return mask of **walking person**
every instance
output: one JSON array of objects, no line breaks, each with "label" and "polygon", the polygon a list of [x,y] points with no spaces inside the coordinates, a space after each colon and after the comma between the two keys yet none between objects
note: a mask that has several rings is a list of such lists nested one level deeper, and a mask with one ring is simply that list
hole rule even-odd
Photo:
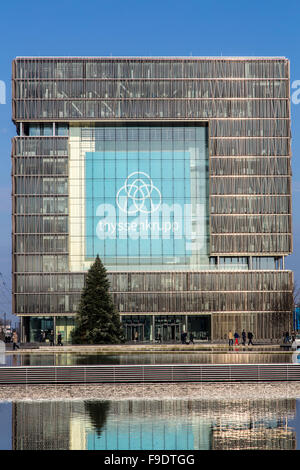
[{"label": "walking person", "polygon": [[62,340],[62,336],[60,332],[59,331],[57,338],[57,345],[59,346],[63,346]]},{"label": "walking person", "polygon": [[248,333],[248,347],[250,344],[253,345],[252,338],[253,340],[253,334],[250,330]]},{"label": "walking person", "polygon": [[289,343],[290,338],[289,333],[287,330],[285,333],[285,340],[284,341],[285,343]]},{"label": "walking person", "polygon": [[50,344],[50,346],[54,346],[54,334],[52,330],[49,336]]},{"label": "walking person", "polygon": [[193,344],[194,344],[194,336],[191,332],[190,334],[190,343]]},{"label": "walking person", "polygon": [[13,330],[12,340],[13,342],[13,350],[17,349],[15,348],[19,349],[18,340],[18,336],[16,330]]},{"label": "walking person", "polygon": [[242,343],[244,347],[246,343],[246,333],[244,329],[243,328],[242,335]]},{"label": "walking person", "polygon": [[228,334],[229,346],[233,346],[233,335],[231,329]]},{"label": "walking person", "polygon": [[138,333],[136,330],[134,336],[134,341],[137,342],[138,340]]},{"label": "walking person", "polygon": [[235,345],[239,345],[238,339],[239,337],[239,335],[236,331],[234,334],[235,341]]},{"label": "walking person", "polygon": [[181,337],[181,343],[183,344],[187,344],[187,334],[186,332],[182,332]]}]

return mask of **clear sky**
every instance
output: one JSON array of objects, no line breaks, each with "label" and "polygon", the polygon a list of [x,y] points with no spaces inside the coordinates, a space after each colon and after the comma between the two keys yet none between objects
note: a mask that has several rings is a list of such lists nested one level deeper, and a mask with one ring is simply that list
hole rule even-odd
[{"label": "clear sky", "polygon": [[[1,160],[0,183],[0,271],[3,275],[0,279],[0,316],[10,308],[8,291],[11,277],[11,159],[11,138],[16,134],[11,120],[11,61],[17,56],[201,56],[285,56],[291,61],[291,85],[298,80],[300,89],[300,59],[299,52],[300,38],[299,15],[299,1],[257,0],[248,1],[234,0],[103,0],[43,0],[13,1],[4,0],[0,6],[0,80],[6,84],[6,104],[0,104],[0,146]],[[300,248],[300,165],[297,158],[300,148],[300,137],[297,133],[300,123],[300,93],[293,89],[296,104],[292,103],[293,161],[293,210],[294,254],[287,259],[286,266],[295,271],[295,278],[300,286],[300,268],[299,264]],[[5,279],[7,290],[1,283],[1,279]]]}]

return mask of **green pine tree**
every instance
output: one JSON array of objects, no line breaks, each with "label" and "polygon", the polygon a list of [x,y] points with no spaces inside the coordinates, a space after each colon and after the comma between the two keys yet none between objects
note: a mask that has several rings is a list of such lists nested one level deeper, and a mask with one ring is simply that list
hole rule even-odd
[{"label": "green pine tree", "polygon": [[72,342],[76,344],[114,344],[124,342],[124,336],[119,314],[113,303],[111,295],[109,291],[110,286],[106,269],[97,254],[96,260],[90,268],[87,274],[86,279],[85,286],[82,293],[78,312],[75,319],[75,327],[72,333]]}]

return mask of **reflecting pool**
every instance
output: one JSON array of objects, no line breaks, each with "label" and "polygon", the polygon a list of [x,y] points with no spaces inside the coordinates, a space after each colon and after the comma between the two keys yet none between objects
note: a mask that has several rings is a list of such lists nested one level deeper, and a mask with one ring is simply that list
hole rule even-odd
[{"label": "reflecting pool", "polygon": [[296,362],[300,363],[300,350],[298,353],[286,352],[263,352],[235,350],[231,351],[210,353],[212,352],[178,353],[149,353],[127,354],[117,354],[113,355],[105,354],[86,354],[68,353],[40,354],[36,353],[28,354],[5,354],[0,362],[0,366],[29,366],[52,365],[90,365],[105,364],[110,365],[151,364],[220,364],[261,363],[292,363]]},{"label": "reflecting pool", "polygon": [[203,450],[250,449],[281,450],[300,449],[300,400],[296,399],[198,400],[165,399],[161,400],[146,400],[102,401],[80,400],[0,402],[0,449],[31,450],[65,449],[110,450]]}]

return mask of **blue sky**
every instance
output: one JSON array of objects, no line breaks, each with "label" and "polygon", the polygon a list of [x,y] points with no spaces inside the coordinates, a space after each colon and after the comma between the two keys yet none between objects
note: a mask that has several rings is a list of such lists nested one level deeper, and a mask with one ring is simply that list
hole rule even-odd
[{"label": "blue sky", "polygon": [[[1,218],[0,243],[0,271],[8,285],[10,281],[11,265],[11,206],[10,202],[11,186],[11,162],[10,157],[11,139],[15,132],[11,119],[11,61],[16,56],[187,56],[284,56],[291,60],[291,83],[300,80],[300,62],[299,49],[300,39],[299,16],[299,2],[292,0],[288,2],[265,0],[246,2],[235,0],[180,0],[87,0],[83,1],[74,0],[30,1],[15,0],[14,2],[2,1],[0,8],[0,80],[6,84],[6,104],[0,104],[0,152],[1,160],[0,183],[0,214]],[[299,216],[300,196],[300,165],[296,158],[300,147],[300,138],[297,134],[300,123],[300,104],[291,104],[293,141],[293,208],[294,254],[287,259],[286,266],[295,271],[295,278],[300,286],[300,267],[298,262],[300,254],[300,220]],[[0,289],[0,316],[8,309],[6,291]]]}]

